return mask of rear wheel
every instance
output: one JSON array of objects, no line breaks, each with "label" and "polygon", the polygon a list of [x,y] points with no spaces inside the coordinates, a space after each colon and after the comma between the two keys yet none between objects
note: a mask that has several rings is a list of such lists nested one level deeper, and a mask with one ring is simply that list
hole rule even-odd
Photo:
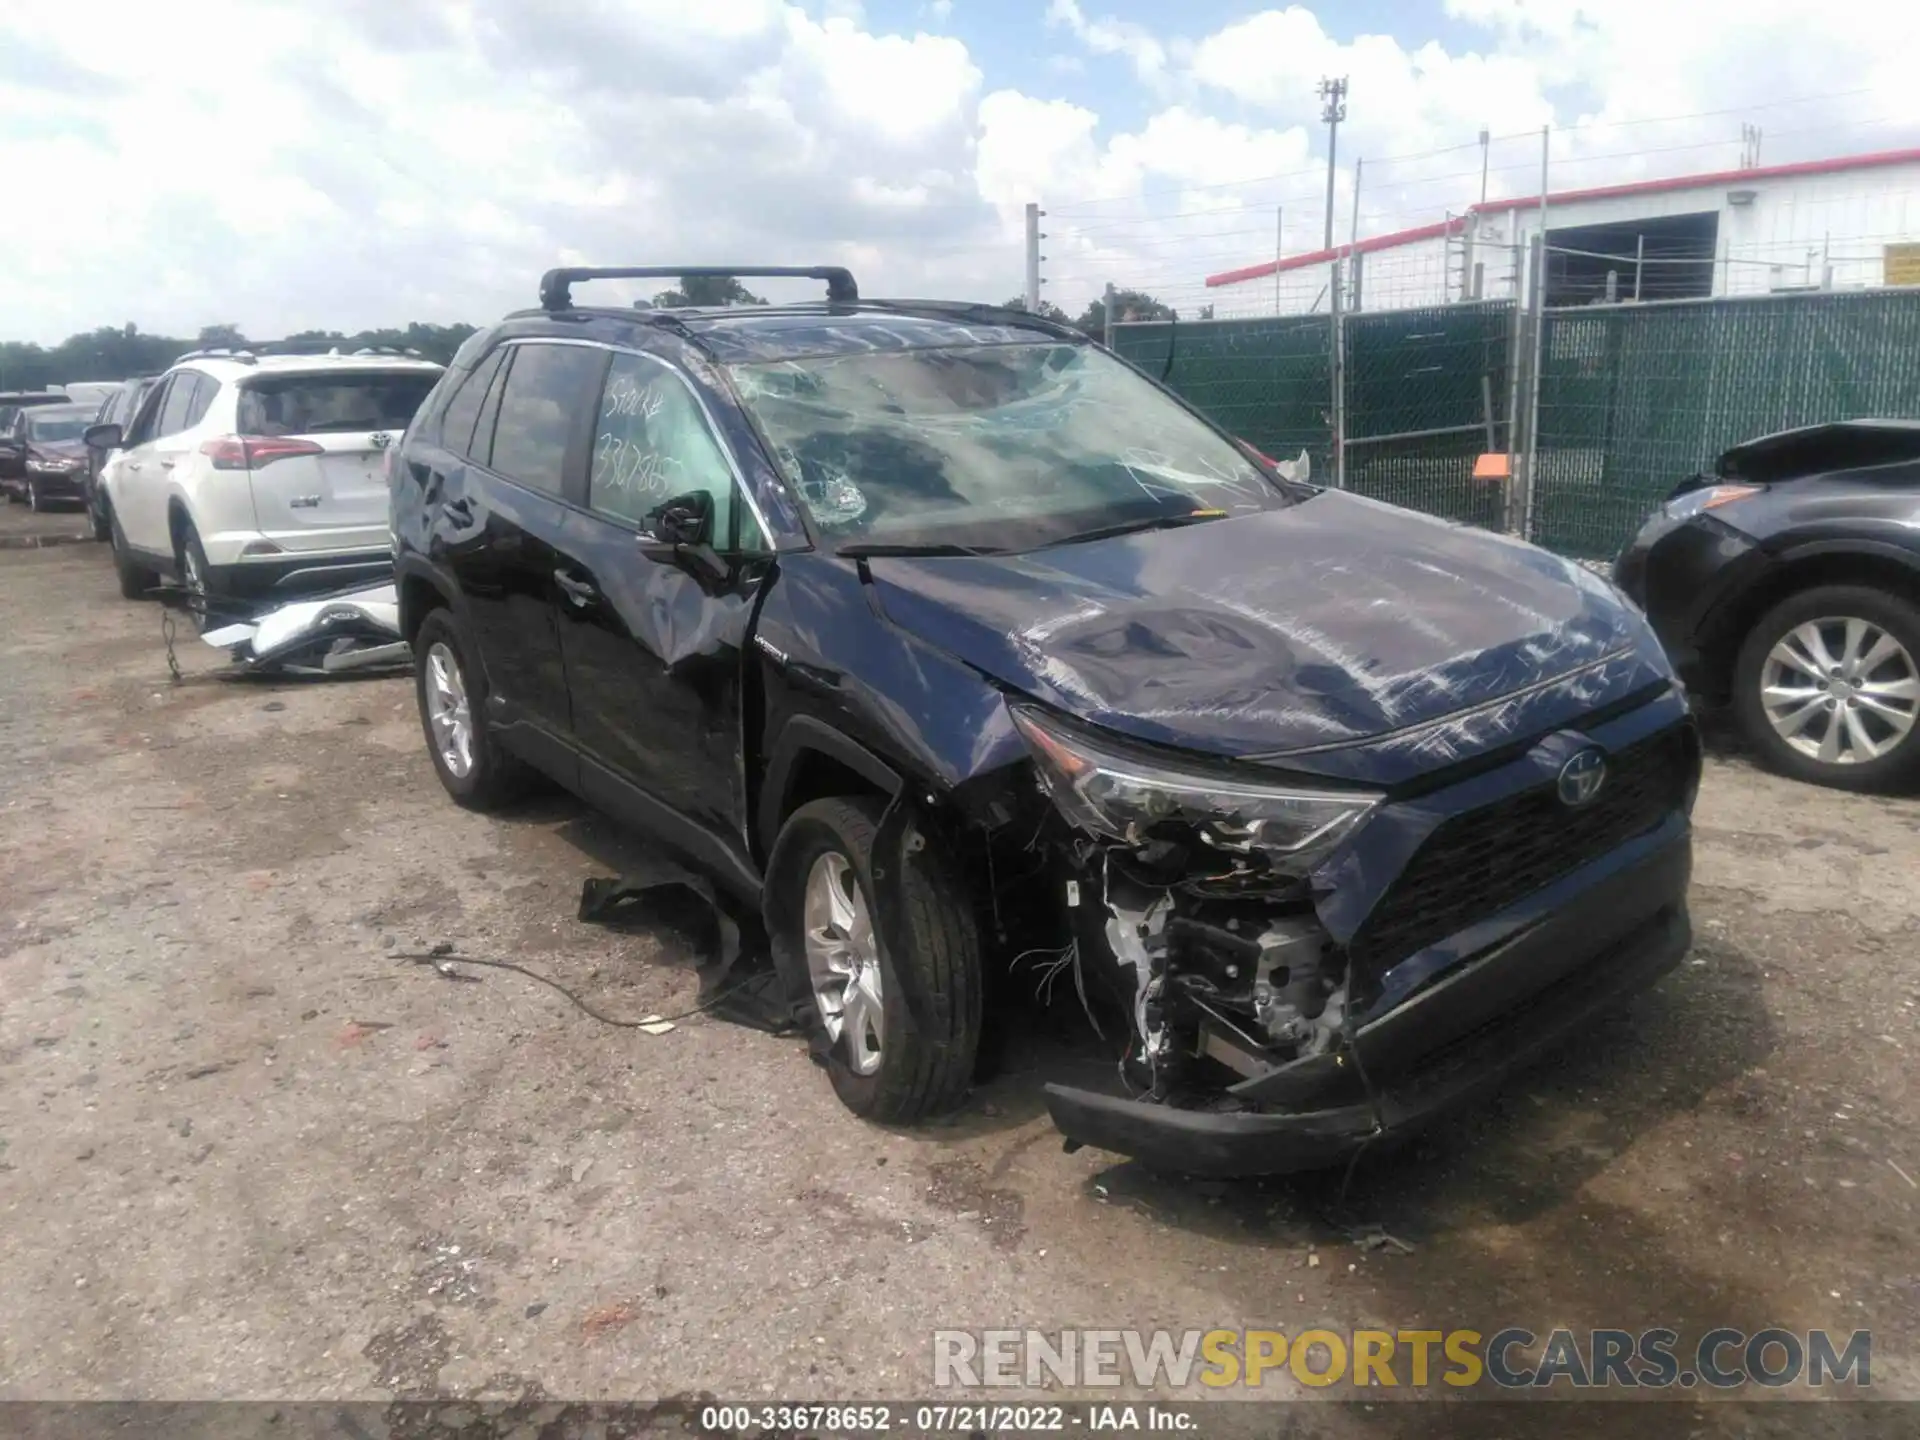
[{"label": "rear wheel", "polygon": [[156,582],[156,574],[134,558],[117,515],[109,508],[107,512],[108,534],[121,594],[128,599],[145,599]]},{"label": "rear wheel", "polygon": [[1771,767],[1799,779],[1846,789],[1876,791],[1908,788],[1920,779],[1920,607],[1892,593],[1864,586],[1821,586],[1790,597],[1763,616],[1744,641],[1735,666],[1735,712],[1747,737]]},{"label": "rear wheel", "polygon": [[183,521],[177,537],[176,566],[182,587],[186,593],[186,607],[197,630],[204,631],[215,626],[219,617],[214,614],[221,588],[216,574],[209,565],[202,544],[191,521]]},{"label": "rear wheel", "polygon": [[483,812],[500,807],[523,793],[531,776],[524,764],[503,750],[485,724],[486,691],[484,674],[474,661],[472,649],[453,614],[445,608],[432,610],[425,618],[414,640],[417,697],[424,734],[436,773],[451,798],[464,807]]}]

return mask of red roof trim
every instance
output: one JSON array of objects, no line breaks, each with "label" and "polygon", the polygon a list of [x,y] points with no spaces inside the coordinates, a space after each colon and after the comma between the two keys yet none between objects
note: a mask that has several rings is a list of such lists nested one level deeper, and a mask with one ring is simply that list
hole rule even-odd
[{"label": "red roof trim", "polygon": [[[1704,173],[1551,193],[1546,197],[1549,207],[1589,200],[1670,192],[1775,179],[1828,174],[1920,162],[1920,147],[1761,167]],[[1464,217],[1372,237],[1350,247],[1340,246],[1266,262],[1208,277],[1205,282],[1208,288],[1234,284],[1330,261],[1348,253],[1365,253],[1447,235],[1465,224]],[[1471,214],[1499,213],[1538,208],[1539,195],[1476,203],[1468,208]]]},{"label": "red roof trim", "polygon": [[[1819,160],[1672,177],[1548,194],[1549,207],[1564,203],[1641,194],[1649,194],[1775,179],[1835,173],[1907,163],[1920,163],[1920,147]],[[1493,213],[1538,208],[1539,195],[1478,203],[1469,208],[1474,213]]]},{"label": "red roof trim", "polygon": [[1288,257],[1208,277],[1204,283],[1209,287],[1229,285],[1327,262],[1350,253],[1366,253],[1450,234],[1464,227],[1466,217],[1454,217],[1449,220],[1364,239],[1350,246],[1338,246]]}]

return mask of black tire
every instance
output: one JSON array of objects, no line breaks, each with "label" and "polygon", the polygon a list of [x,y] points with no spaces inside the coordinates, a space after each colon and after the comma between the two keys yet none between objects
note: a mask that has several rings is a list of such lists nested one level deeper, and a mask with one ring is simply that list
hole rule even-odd
[{"label": "black tire", "polygon": [[[1910,790],[1920,783],[1920,724],[1915,724],[1893,748],[1873,759],[1843,764],[1820,760],[1797,749],[1775,731],[1762,703],[1763,672],[1770,650],[1799,626],[1813,620],[1858,618],[1878,627],[1904,647],[1908,656],[1920,664],[1920,608],[1909,600],[1870,586],[1832,585],[1801,591],[1778,604],[1758,621],[1742,643],[1734,668],[1733,711],[1746,737],[1766,766],[1798,780],[1846,790],[1884,792]],[[1823,726],[1839,722],[1816,717],[1814,724]],[[1884,664],[1873,673],[1885,674]]]},{"label": "black tire", "polygon": [[10,483],[4,487],[8,503],[13,504],[23,503],[25,498],[20,489]]},{"label": "black tire", "polygon": [[[783,827],[769,863],[767,912],[781,972],[839,1099],[858,1116],[881,1123],[909,1123],[958,1107],[973,1077],[982,1028],[982,957],[975,916],[963,887],[929,835],[888,884],[875,884],[873,859],[884,803],[864,797],[813,801],[795,812]],[[831,850],[848,861],[878,935],[891,929],[906,940],[901,954],[879,940],[883,1022],[878,1069],[864,1076],[852,1068],[845,1030],[839,1041],[830,1041],[808,977],[803,916],[805,888],[816,861]],[[929,1028],[918,1028],[906,999],[907,983],[924,997]],[[883,925],[879,905],[902,907]]]},{"label": "black tire", "polygon": [[157,580],[155,573],[134,559],[117,515],[109,508],[107,512],[107,523],[114,564],[122,597],[130,599],[146,599]]},{"label": "black tire", "polygon": [[87,508],[93,539],[97,542],[109,542],[111,537],[111,528],[110,521],[104,508],[97,499],[90,497],[87,503]]},{"label": "black tire", "polygon": [[219,605],[219,599],[225,592],[224,578],[210,566],[192,521],[182,519],[176,538],[176,572],[182,589],[186,591],[184,605],[197,631],[202,632],[226,623],[226,617]]},{"label": "black tire", "polygon": [[[430,759],[443,787],[457,804],[480,813],[499,809],[527,792],[533,774],[518,758],[504,751],[486,726],[486,681],[473,649],[451,611],[439,607],[426,615],[414,640],[417,703]],[[437,647],[442,647],[455,667],[467,701],[470,765],[465,775],[455,773],[442,754],[430,715],[429,688],[433,683],[429,672]]]}]

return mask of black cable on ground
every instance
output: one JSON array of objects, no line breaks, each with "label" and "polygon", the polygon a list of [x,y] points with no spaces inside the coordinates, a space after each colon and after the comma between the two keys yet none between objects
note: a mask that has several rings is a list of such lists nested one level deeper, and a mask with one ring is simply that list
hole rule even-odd
[{"label": "black cable on ground", "polygon": [[518,963],[465,956],[447,951],[398,953],[394,958],[432,967],[444,974],[440,967],[455,964],[512,971],[549,987],[558,992],[589,1017],[611,1027],[636,1029],[663,1023],[676,1023],[710,1011],[728,999],[744,991],[757,978],[751,975],[684,1012],[666,1016],[650,1015],[642,1019],[622,1019],[605,1014],[558,981]]}]

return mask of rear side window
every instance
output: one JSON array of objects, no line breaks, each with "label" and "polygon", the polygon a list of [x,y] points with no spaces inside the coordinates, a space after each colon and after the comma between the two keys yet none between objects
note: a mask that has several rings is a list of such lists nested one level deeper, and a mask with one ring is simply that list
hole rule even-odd
[{"label": "rear side window", "polygon": [[469,374],[452,397],[443,413],[440,430],[440,444],[458,454],[475,455],[474,434],[482,403],[506,352],[503,348],[490,354]]},{"label": "rear side window", "polygon": [[262,437],[403,431],[438,379],[438,373],[423,371],[385,372],[370,371],[347,374],[265,376],[250,380],[240,392],[237,425],[239,434]]},{"label": "rear side window", "polygon": [[583,408],[597,403],[597,384],[607,354],[595,348],[530,343],[519,345],[501,394],[492,445],[491,468],[532,488],[557,494],[563,489],[569,443]]},{"label": "rear side window", "polygon": [[189,403],[186,418],[186,427],[191,427],[198,424],[204,417],[220,387],[219,382],[207,376],[197,376],[192,397]]},{"label": "rear side window", "polygon": [[155,431],[155,438],[163,438],[183,431],[192,423],[188,417],[194,403],[199,382],[198,374],[190,372],[178,372],[168,390]]}]

